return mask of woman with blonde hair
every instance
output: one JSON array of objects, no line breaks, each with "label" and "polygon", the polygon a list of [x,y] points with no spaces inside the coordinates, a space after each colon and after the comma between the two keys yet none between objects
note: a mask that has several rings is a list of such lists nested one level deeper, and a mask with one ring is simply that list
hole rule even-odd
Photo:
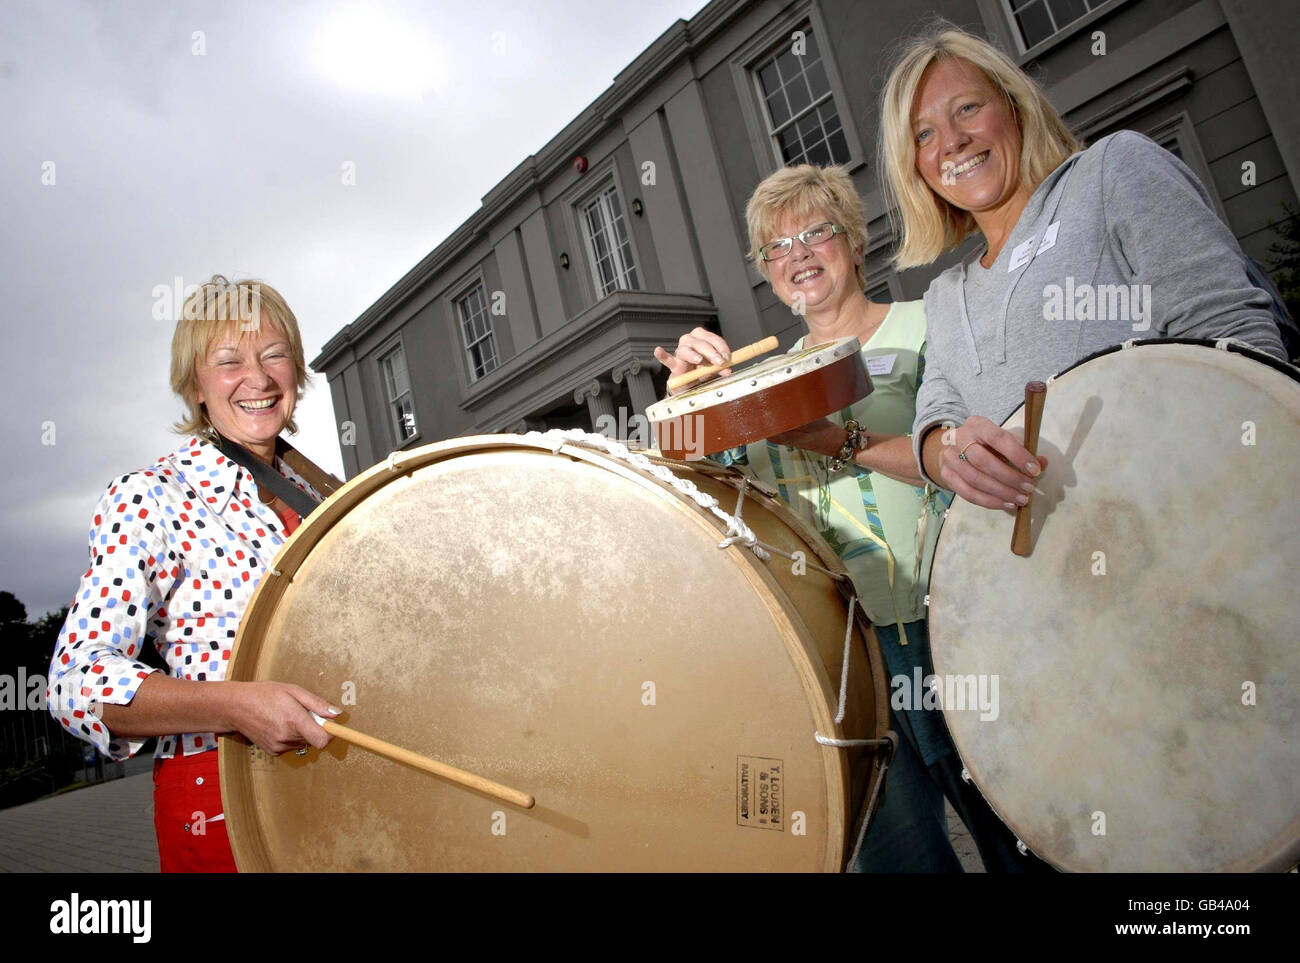
[{"label": "woman with blonde hair", "polygon": [[[1120,130],[1084,150],[1033,80],[990,43],[942,22],[907,45],[882,90],[880,165],[901,241],[894,260],[899,269],[927,264],[978,232],[983,243],[932,282],[925,296],[929,353],[913,429],[914,452],[924,476],[981,507],[1011,509],[1025,503],[1045,460],[1033,458],[1016,437],[998,426],[1022,401],[1025,382],[1052,376],[1083,357],[1133,337],[1233,338],[1286,360],[1267,294],[1251,282],[1240,246],[1212,208],[1204,188],[1184,163],[1141,134]],[[1140,292],[1123,316],[1061,321],[1045,302],[1049,291],[1067,289],[1126,287]]]},{"label": "woman with blonde hair", "polygon": [[[714,457],[725,464],[741,465],[771,486],[838,551],[853,579],[858,595],[874,624],[890,673],[911,680],[913,668],[928,662],[924,615],[925,580],[944,502],[919,479],[907,435],[925,365],[925,319],[919,302],[877,303],[867,298],[863,253],[867,241],[865,217],[858,192],[844,169],[800,165],[777,171],[758,184],[746,207],[751,256],[779,299],[804,320],[808,332],[790,350],[846,336],[857,337],[874,386],[871,395],[834,416]],[[942,719],[917,707],[901,706],[892,715],[893,727],[902,737],[890,769],[886,791],[866,835],[850,859],[850,869],[866,872],[961,871],[949,837],[942,795],[925,768],[950,749]],[[719,334],[699,327],[681,337],[674,354],[657,347],[655,356],[676,375],[730,357],[729,345]]]},{"label": "woman with blonde hair", "polygon": [[[292,684],[224,681],[228,660],[246,606],[282,543],[336,482],[278,437],[284,429],[294,430],[294,409],[308,377],[297,320],[279,293],[262,281],[230,282],[218,274],[187,298],[173,334],[170,383],[187,408],[177,427],[187,442],[149,468],[127,473],[110,484],[95,509],[90,532],[90,561],[57,642],[50,669],[47,696],[52,715],[69,731],[115,761],[130,758],[150,736],[160,737],[155,756],[155,822],[162,871],[235,871],[221,810],[216,734],[238,732],[269,753],[327,745],[330,738],[311,715],[337,716],[327,700]],[[150,642],[168,666],[166,673],[149,667],[139,657]]]}]

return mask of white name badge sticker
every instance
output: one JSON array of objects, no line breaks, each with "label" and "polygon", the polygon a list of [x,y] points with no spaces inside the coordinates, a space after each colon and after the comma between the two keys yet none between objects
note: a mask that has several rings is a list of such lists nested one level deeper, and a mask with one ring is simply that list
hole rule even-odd
[{"label": "white name badge sticker", "polygon": [[1058,221],[1051,224],[1046,230],[1042,241],[1037,250],[1038,255],[1054,247],[1057,241],[1060,226],[1060,222]]},{"label": "white name badge sticker", "polygon": [[1012,255],[1008,269],[1008,273],[1013,272],[1023,266],[1031,260],[1037,240],[1036,238],[1030,238],[1013,249]]},{"label": "white name badge sticker", "polygon": [[896,352],[893,354],[876,356],[868,358],[866,364],[868,374],[875,376],[887,375],[891,373],[895,365],[898,356]]}]

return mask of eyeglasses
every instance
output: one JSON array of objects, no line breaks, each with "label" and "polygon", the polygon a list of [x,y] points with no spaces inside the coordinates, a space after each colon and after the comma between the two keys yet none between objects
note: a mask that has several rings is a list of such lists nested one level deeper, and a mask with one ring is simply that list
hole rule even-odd
[{"label": "eyeglasses", "polygon": [[836,234],[845,234],[845,228],[827,221],[809,228],[796,236],[777,239],[762,246],[759,250],[760,259],[767,263],[787,256],[793,248],[793,243],[796,238],[809,247],[821,244],[829,240]]}]

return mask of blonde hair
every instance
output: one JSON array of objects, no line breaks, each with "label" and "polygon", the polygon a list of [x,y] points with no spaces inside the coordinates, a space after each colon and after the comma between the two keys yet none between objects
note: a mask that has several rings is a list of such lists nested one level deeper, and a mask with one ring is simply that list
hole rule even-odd
[{"label": "blonde hair", "polygon": [[[172,389],[186,405],[185,415],[173,427],[178,433],[215,435],[215,430],[198,398],[197,366],[217,338],[237,331],[242,338],[266,325],[282,334],[288,341],[294,361],[299,397],[310,382],[305,360],[300,331],[296,318],[279,292],[261,280],[233,282],[218,274],[200,286],[185,299],[172,339],[170,381]],[[292,416],[286,426],[291,433],[298,430]]]},{"label": "blonde hair", "polygon": [[[866,223],[861,199],[851,179],[842,166],[820,167],[808,163],[779,169],[760,182],[749,199],[746,210],[749,246],[748,257],[754,260],[761,275],[770,282],[767,264],[759,255],[761,247],[775,238],[783,219],[790,215],[824,215],[843,228],[850,250],[860,254],[864,251],[867,239]],[[865,268],[860,257],[855,267],[859,288],[866,288]]]},{"label": "blonde hair", "polygon": [[955,207],[932,191],[916,169],[916,148],[912,125],[913,103],[926,68],[944,57],[964,61],[982,72],[1000,92],[1013,112],[1021,132],[1020,181],[1033,189],[1081,146],[1036,82],[995,46],[943,20],[938,20],[906,44],[888,78],[881,97],[881,130],[878,142],[878,163],[894,232],[902,240],[892,261],[900,269],[931,263],[942,253],[955,247],[978,229],[970,212]]}]

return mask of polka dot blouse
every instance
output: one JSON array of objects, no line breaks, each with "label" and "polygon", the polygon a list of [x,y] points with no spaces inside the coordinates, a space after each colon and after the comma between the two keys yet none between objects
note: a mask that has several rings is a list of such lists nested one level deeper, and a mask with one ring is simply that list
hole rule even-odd
[{"label": "polka dot blouse", "polygon": [[[144,645],[153,644],[165,660],[173,677],[199,682],[224,679],[240,621],[258,583],[288,536],[284,523],[269,506],[261,504],[252,474],[205,441],[193,437],[183,447],[159,459],[151,468],[126,474],[110,485],[95,509],[89,539],[90,561],[58,640],[48,676],[47,699],[53,715],[71,734],[91,743],[112,759],[126,759],[140,750],[145,738],[114,738],[92,711],[92,703],[128,704],[152,669],[137,659]],[[217,747],[214,733],[187,733],[161,737],[156,756],[191,755]],[[307,482],[277,460],[275,467],[293,483],[319,497]]]}]

